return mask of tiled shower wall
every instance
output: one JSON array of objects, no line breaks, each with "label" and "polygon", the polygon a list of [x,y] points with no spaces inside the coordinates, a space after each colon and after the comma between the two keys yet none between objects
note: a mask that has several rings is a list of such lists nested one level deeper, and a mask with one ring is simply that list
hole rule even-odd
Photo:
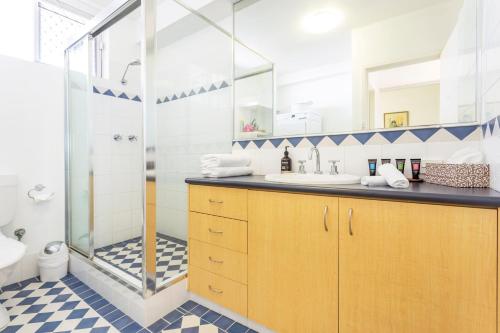
[{"label": "tiled shower wall", "polygon": [[491,187],[500,192],[500,86],[500,0],[483,0],[483,10],[482,25],[483,29],[482,52],[482,63],[483,67],[482,74],[481,94],[482,100],[482,117],[484,138],[482,142],[482,147],[485,154],[490,165],[491,179]]},{"label": "tiled shower wall", "polygon": [[[138,97],[133,93],[116,89],[109,89],[110,84],[104,80],[95,83],[90,106],[93,127],[92,158],[94,173],[94,238],[95,248],[97,248],[140,236],[142,232],[142,169],[143,158],[142,143],[142,107]],[[131,141],[127,138],[132,135],[136,136],[138,141]],[[115,135],[119,135],[123,138],[118,141],[113,140]]]},{"label": "tiled shower wall", "polygon": [[[156,179],[157,183],[157,231],[180,239],[187,240],[187,216],[188,212],[187,187],[184,181],[187,177],[200,177],[200,156],[207,153],[227,153],[231,151],[231,139],[232,135],[231,120],[231,89],[223,88],[160,104],[157,108],[158,138]],[[210,90],[210,83],[203,90]],[[216,83],[217,88],[223,83]]]}]

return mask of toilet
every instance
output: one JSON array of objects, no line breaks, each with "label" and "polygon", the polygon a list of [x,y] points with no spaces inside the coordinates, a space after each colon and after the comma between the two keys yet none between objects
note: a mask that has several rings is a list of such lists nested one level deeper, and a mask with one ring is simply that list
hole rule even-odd
[{"label": "toilet", "polygon": [[[1,228],[11,223],[15,215],[17,200],[17,175],[0,175],[0,287],[2,287],[16,266],[25,254],[26,246],[22,243],[3,234]],[[7,310],[0,304],[0,330],[6,326],[7,326],[10,320]]]}]

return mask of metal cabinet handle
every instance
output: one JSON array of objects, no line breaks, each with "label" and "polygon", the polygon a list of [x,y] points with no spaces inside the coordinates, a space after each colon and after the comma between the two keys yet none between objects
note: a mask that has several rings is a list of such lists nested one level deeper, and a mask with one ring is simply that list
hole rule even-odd
[{"label": "metal cabinet handle", "polygon": [[209,284],[208,289],[212,292],[218,294],[223,294],[223,290],[218,289],[213,287],[210,285]]},{"label": "metal cabinet handle", "polygon": [[217,234],[223,234],[223,231],[214,230],[210,228],[208,228],[208,230],[210,233]]},{"label": "metal cabinet handle", "polygon": [[213,259],[210,255],[208,258],[212,263],[219,264],[223,264],[224,262],[225,261]]},{"label": "metal cabinet handle", "polygon": [[328,232],[329,230],[328,231],[327,220],[328,210],[328,206],[326,206],[324,207],[323,216],[323,222],[325,231]]},{"label": "metal cabinet handle", "polygon": [[352,237],[353,236],[352,223],[353,209],[351,208],[349,208],[348,213],[349,229],[349,233]]},{"label": "metal cabinet handle", "polygon": [[209,203],[223,204],[223,201],[221,200],[208,199]]}]

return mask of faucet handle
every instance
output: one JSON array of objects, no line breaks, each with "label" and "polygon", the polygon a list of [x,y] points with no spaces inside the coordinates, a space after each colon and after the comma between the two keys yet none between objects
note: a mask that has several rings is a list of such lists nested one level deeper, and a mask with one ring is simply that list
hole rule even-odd
[{"label": "faucet handle", "polygon": [[339,173],[338,170],[337,163],[341,162],[339,161],[341,160],[329,160],[327,161],[331,164],[330,167],[330,174],[333,175],[337,175]]},{"label": "faucet handle", "polygon": [[304,174],[306,173],[305,166],[306,160],[298,160],[299,166],[299,168],[298,173],[300,174]]}]

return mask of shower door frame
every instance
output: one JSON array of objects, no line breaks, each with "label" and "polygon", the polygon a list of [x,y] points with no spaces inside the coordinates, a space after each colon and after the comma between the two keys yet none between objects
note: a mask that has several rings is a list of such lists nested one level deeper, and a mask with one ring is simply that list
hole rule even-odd
[{"label": "shower door frame", "polygon": [[[70,81],[69,74],[69,64],[70,50],[82,40],[87,39],[88,47],[88,62],[86,86],[87,101],[93,93],[92,72],[92,63],[93,53],[90,45],[95,37],[134,10],[141,7],[142,28],[141,45],[145,45],[146,34],[147,28],[151,29],[152,24],[143,24],[156,16],[156,0],[116,0],[87,24],[81,34],[74,38],[65,51],[65,197],[66,201],[65,214],[65,240],[72,253],[76,254],[93,267],[110,275],[121,284],[133,289],[145,298],[149,297],[184,278],[186,274],[170,281],[158,289],[156,285],[156,269],[147,271],[146,262],[151,258],[156,258],[156,248],[152,247],[147,251],[147,245],[150,241],[151,236],[147,234],[147,226],[156,222],[146,220],[146,188],[146,144],[143,139],[143,166],[141,195],[142,199],[142,218],[143,222],[142,235],[143,253],[142,286],[141,290],[118,275],[100,266],[94,260],[94,215],[93,211],[94,201],[94,195],[93,190],[94,184],[92,160],[88,163],[88,229],[89,243],[88,251],[73,246],[71,238],[72,219],[71,214],[71,160],[72,150],[69,124],[70,120],[70,111],[68,94]],[[151,99],[156,100],[148,96],[154,93],[154,84],[150,75],[146,74],[145,68],[150,68],[152,64],[141,67],[141,79],[148,78],[153,85],[149,86],[141,82],[143,124],[142,137],[146,137],[146,114],[146,110],[152,107],[144,101]],[[141,53],[141,60],[145,59],[145,55],[155,54],[156,49],[143,49]],[[90,158],[93,147],[88,141],[88,153]],[[155,40],[155,32],[151,37]],[[87,106],[87,112],[91,109]]]},{"label": "shower door frame", "polygon": [[[135,290],[145,298],[149,297],[163,290],[187,277],[187,271],[157,287],[156,280],[156,246],[147,246],[156,243],[156,221],[148,218],[146,213],[147,203],[146,192],[147,180],[152,181],[146,177],[148,172],[155,174],[156,162],[155,150],[156,146],[156,136],[154,132],[156,127],[156,121],[155,117],[156,107],[155,73],[156,39],[157,0],[114,0],[108,7],[87,24],[81,34],[75,37],[65,50],[65,143],[66,217],[66,227],[65,234],[66,242],[72,253],[76,253],[86,262],[97,269],[105,272],[120,283]],[[71,245],[71,178],[70,165],[71,147],[70,143],[68,94],[69,90],[69,73],[68,69],[70,49],[80,41],[87,38],[89,44],[102,32],[139,7],[141,11],[141,76],[141,90],[143,125],[142,129],[143,145],[142,149],[143,163],[142,186],[142,249],[143,253],[142,268],[142,289],[139,289],[119,276],[97,264],[94,260],[94,218],[93,213],[94,195],[93,190],[94,182],[92,161],[89,161],[89,208],[88,226],[89,242],[89,250],[87,254]],[[234,39],[233,32],[228,32],[206,17],[180,0],[171,0],[229,37],[232,43],[233,62],[231,82],[233,82],[234,74]],[[87,98],[93,94],[92,71],[92,48],[88,46]],[[89,144],[88,154],[90,158],[93,147]],[[234,105],[234,97],[231,93],[232,103]],[[226,0],[234,4],[235,0]],[[152,159],[155,163],[146,163]],[[152,142],[146,142],[152,138]]]}]

